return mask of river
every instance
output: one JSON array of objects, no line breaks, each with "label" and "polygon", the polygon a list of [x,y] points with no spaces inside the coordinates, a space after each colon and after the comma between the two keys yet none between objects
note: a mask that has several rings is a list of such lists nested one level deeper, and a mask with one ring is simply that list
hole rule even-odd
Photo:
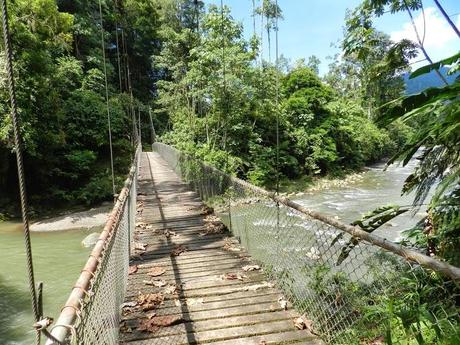
[{"label": "river", "polygon": [[[400,197],[400,193],[403,182],[413,169],[416,162],[410,162],[407,167],[393,166],[383,172],[384,164],[378,164],[367,169],[346,185],[333,186],[320,191],[306,193],[292,198],[313,209],[338,217],[345,222],[350,222],[359,218],[362,214],[379,206],[394,203],[403,205],[410,204],[412,200],[411,196]],[[2,222],[0,226],[0,344],[10,345],[29,344],[33,338],[30,299],[28,292],[23,239],[20,223]],[[80,231],[50,232],[32,233],[32,241],[36,279],[44,282],[44,309],[46,315],[56,317],[67,297],[89,253],[89,249],[83,248],[80,242],[89,232],[82,230]],[[377,231],[387,238],[394,240],[399,239],[401,232],[421,216],[405,213]]]},{"label": "river", "polygon": [[[380,163],[367,168],[364,172],[357,174],[355,179],[344,186],[332,186],[318,192],[310,192],[300,196],[292,197],[292,199],[309,208],[333,216],[338,217],[342,222],[349,223],[359,219],[363,214],[373,210],[378,207],[391,204],[406,205],[411,205],[413,199],[413,195],[407,195],[401,196],[401,191],[404,181],[414,169],[417,163],[416,160],[412,160],[405,167],[395,164],[391,165],[387,170],[384,170],[386,164]],[[394,241],[400,239],[402,231],[415,224],[417,220],[421,219],[423,215],[423,208],[416,213],[408,212],[399,216],[374,232]]]},{"label": "river", "polygon": [[[33,344],[34,334],[32,330],[32,323],[30,297],[28,288],[22,229],[21,224],[12,222],[1,222],[0,227],[0,344],[5,345]],[[65,302],[89,254],[90,249],[82,247],[81,242],[88,234],[84,229],[75,231],[53,232],[42,232],[32,233],[31,237],[36,281],[44,281],[44,309],[45,315],[56,318],[62,306]]]}]

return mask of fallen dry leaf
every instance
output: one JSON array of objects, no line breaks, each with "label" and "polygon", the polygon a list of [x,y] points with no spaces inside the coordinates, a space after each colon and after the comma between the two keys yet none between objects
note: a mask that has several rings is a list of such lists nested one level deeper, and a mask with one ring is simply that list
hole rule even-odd
[{"label": "fallen dry leaf", "polygon": [[178,236],[175,234],[177,233],[169,229],[167,229],[163,231],[163,234],[168,238],[170,238],[172,236]]},{"label": "fallen dry leaf", "polygon": [[153,309],[157,306],[163,303],[164,299],[164,296],[160,293],[151,293],[149,294],[139,294],[137,298],[137,303],[142,309],[144,311],[152,310]]},{"label": "fallen dry leaf", "polygon": [[151,319],[144,319],[140,321],[139,322],[137,329],[139,331],[156,332],[159,328],[159,327],[153,324]]},{"label": "fallen dry leaf", "polygon": [[237,252],[241,251],[241,249],[234,244],[229,240],[226,240],[224,245],[223,248],[223,249],[228,251]]},{"label": "fallen dry leaf", "polygon": [[183,321],[182,317],[175,315],[172,315],[168,316],[156,316],[150,319],[144,319],[140,321],[137,330],[140,331],[156,332],[159,328],[171,326],[179,323]]},{"label": "fallen dry leaf", "polygon": [[151,319],[156,316],[156,313],[154,312],[148,312],[150,313],[146,313],[147,318],[150,319]]},{"label": "fallen dry leaf", "polygon": [[305,315],[303,315],[295,319],[294,320],[294,326],[300,330],[306,329],[310,331],[311,333],[315,333],[313,331],[312,324],[313,326],[313,321],[306,318]]},{"label": "fallen dry leaf", "polygon": [[260,270],[262,268],[258,265],[247,265],[242,267],[242,270],[247,272],[250,271]]},{"label": "fallen dry leaf", "polygon": [[188,249],[184,246],[182,245],[178,245],[171,251],[170,255],[173,256],[178,256],[187,250]]},{"label": "fallen dry leaf", "polygon": [[152,267],[147,273],[147,275],[157,277],[155,276],[160,276],[164,274],[166,271],[166,269],[162,267],[159,267],[155,266],[157,267]]},{"label": "fallen dry leaf", "polygon": [[146,222],[137,222],[135,225],[139,233],[144,233],[143,230],[151,230],[153,227],[153,225],[145,223]]},{"label": "fallen dry leaf", "polygon": [[132,265],[134,266],[129,266],[128,273],[130,275],[136,273],[138,270],[138,266],[136,265]]},{"label": "fallen dry leaf", "polygon": [[163,293],[168,294],[175,294],[179,292],[179,290],[178,286],[174,284],[170,284],[164,288]]},{"label": "fallen dry leaf", "polygon": [[135,253],[132,257],[133,260],[136,260],[143,261],[142,254],[143,256],[144,252],[139,252],[141,253]]},{"label": "fallen dry leaf", "polygon": [[157,287],[162,287],[167,285],[167,282],[164,280],[151,280],[153,281],[148,281],[148,283],[144,281],[145,284],[150,285]]},{"label": "fallen dry leaf", "polygon": [[209,215],[214,213],[214,209],[210,207],[206,206],[205,206],[203,207],[202,208],[200,214],[203,215]]},{"label": "fallen dry leaf", "polygon": [[156,324],[161,327],[165,327],[177,324],[183,321],[182,317],[177,315],[171,315],[167,316],[159,316],[154,318],[153,320],[155,323]]},{"label": "fallen dry leaf", "polygon": [[270,288],[274,287],[274,284],[272,283],[265,282],[261,284],[252,285],[248,287],[248,290],[251,291],[255,291],[259,289],[268,287]]},{"label": "fallen dry leaf", "polygon": [[265,340],[261,340],[259,343],[259,345],[267,345],[267,342]]},{"label": "fallen dry leaf", "polygon": [[122,308],[129,307],[134,307],[138,304],[137,303],[136,301],[132,301],[130,302],[126,302],[121,305]]},{"label": "fallen dry leaf", "polygon": [[137,308],[132,308],[130,307],[128,308],[129,307],[125,308],[122,311],[122,316],[126,316],[129,315],[135,311],[137,311]]},{"label": "fallen dry leaf", "polygon": [[263,283],[246,286],[241,287],[236,289],[236,291],[255,291],[259,289],[266,288],[270,288],[274,287],[274,283],[264,282]]},{"label": "fallen dry leaf", "polygon": [[288,304],[288,303],[284,297],[282,296],[278,298],[278,302],[280,306],[283,310],[287,310]]},{"label": "fallen dry leaf", "polygon": [[247,278],[247,276],[239,274],[240,273],[227,273],[223,275],[222,274],[220,278],[223,280],[239,280],[243,281],[244,278]]},{"label": "fallen dry leaf", "polygon": [[134,249],[137,250],[141,251],[145,251],[147,247],[147,244],[146,243],[138,242],[134,242]]},{"label": "fallen dry leaf", "polygon": [[214,215],[207,215],[204,219],[205,234],[217,234],[226,232],[228,229],[224,223],[222,222],[220,218]]},{"label": "fallen dry leaf", "polygon": [[126,323],[122,323],[120,327],[120,331],[124,333],[131,333],[133,332],[132,328],[126,325]]}]

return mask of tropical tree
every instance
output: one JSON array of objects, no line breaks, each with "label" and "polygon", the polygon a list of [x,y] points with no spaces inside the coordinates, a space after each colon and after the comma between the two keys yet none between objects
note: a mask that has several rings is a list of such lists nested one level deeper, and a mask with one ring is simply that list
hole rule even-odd
[{"label": "tropical tree", "polygon": [[[415,133],[411,139],[392,159],[389,163],[400,160],[406,165],[412,157],[417,157],[417,166],[413,173],[406,179],[403,189],[403,193],[415,192],[414,206],[421,206],[429,196],[429,191],[434,187],[434,193],[431,197],[428,204],[428,215],[425,219],[423,225],[417,227],[409,234],[420,243],[426,246],[428,254],[436,254],[458,265],[460,264],[460,238],[459,234],[460,228],[460,102],[458,95],[460,91],[460,81],[458,78],[453,84],[440,88],[432,88],[418,94],[400,98],[384,106],[386,110],[381,122],[389,122],[401,119],[406,122],[415,121],[419,124]],[[427,73],[435,69],[450,66],[450,73],[454,73],[459,70],[460,58],[460,53],[448,58],[421,68],[411,74],[411,78]]]},{"label": "tropical tree", "polygon": [[272,31],[277,31],[278,29],[277,24],[278,20],[283,19],[282,10],[277,4],[275,0],[262,0],[262,3],[260,7],[256,9],[256,13],[265,18],[265,29],[267,33],[268,44],[269,62],[271,62],[271,35]]}]

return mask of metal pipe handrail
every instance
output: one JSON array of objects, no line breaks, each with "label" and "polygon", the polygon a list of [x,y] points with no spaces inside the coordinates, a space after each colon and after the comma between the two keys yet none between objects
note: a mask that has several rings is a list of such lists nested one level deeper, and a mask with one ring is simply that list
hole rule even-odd
[{"label": "metal pipe handrail", "polygon": [[[63,308],[56,323],[53,327],[51,333],[53,337],[60,342],[65,342],[67,338],[71,333],[82,306],[81,302],[86,296],[91,285],[91,282],[100,266],[100,261],[104,253],[106,248],[119,224],[125,204],[130,193],[131,188],[135,175],[141,147],[138,144],[133,163],[119,195],[104,227],[82,271]],[[45,345],[56,345],[55,341],[48,339]]]}]

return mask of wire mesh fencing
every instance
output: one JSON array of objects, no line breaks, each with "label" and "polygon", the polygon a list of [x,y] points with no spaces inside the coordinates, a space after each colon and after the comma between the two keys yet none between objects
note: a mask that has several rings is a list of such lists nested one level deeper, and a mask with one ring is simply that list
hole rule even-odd
[{"label": "wire mesh fencing", "polygon": [[62,343],[81,344],[117,344],[119,337],[119,325],[122,305],[127,285],[129,258],[133,240],[133,233],[135,225],[138,165],[140,153],[140,147],[138,147],[130,173],[111,213],[103,231],[100,236],[55,325],[52,329],[51,333],[56,340],[48,339],[47,345]]},{"label": "wire mesh fencing", "polygon": [[311,322],[311,330],[329,344],[460,344],[460,269],[388,241],[315,212],[310,212],[299,205],[223,173],[165,144],[156,143],[152,146],[186,182],[199,193],[204,202],[213,208],[252,256],[263,265],[265,273],[273,280],[300,313]]}]

